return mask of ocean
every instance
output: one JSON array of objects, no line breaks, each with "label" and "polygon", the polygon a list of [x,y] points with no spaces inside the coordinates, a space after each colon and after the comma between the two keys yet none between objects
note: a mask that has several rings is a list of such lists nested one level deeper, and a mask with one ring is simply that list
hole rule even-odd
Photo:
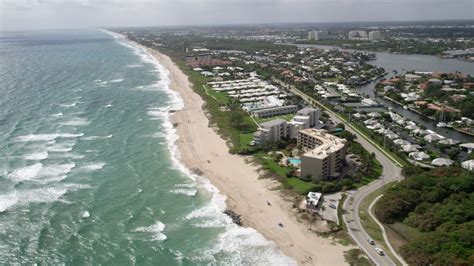
[{"label": "ocean", "polygon": [[169,89],[167,71],[141,48],[127,43],[123,39],[100,30],[91,29],[67,31],[1,32],[0,40],[0,264],[51,264],[180,265],[211,264],[276,265],[295,264],[292,260],[281,253],[274,244],[252,229],[237,226],[223,213],[225,197],[204,178],[193,175],[179,161],[179,153],[174,144],[177,138],[169,117],[169,111],[183,108],[179,96]]}]

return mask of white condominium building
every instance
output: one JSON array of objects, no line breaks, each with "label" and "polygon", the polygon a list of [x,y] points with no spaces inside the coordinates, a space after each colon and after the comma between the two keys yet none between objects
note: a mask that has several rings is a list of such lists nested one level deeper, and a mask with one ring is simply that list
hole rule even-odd
[{"label": "white condominium building", "polygon": [[309,31],[308,34],[308,40],[323,40],[328,39],[329,36],[327,31]]},{"label": "white condominium building", "polygon": [[267,122],[261,123],[259,129],[254,134],[254,139],[253,141],[254,145],[263,145],[267,143],[280,141],[284,138],[294,139],[298,137],[298,133],[300,130],[309,128],[320,125],[320,109],[310,108],[304,108],[298,111],[296,116],[292,120],[288,122],[282,119],[275,119]]},{"label": "white condominium building", "polygon": [[260,128],[254,134],[254,145],[262,145],[271,142],[276,142],[280,141],[288,136],[288,130],[287,121],[282,119],[276,119],[266,122],[260,124]]},{"label": "white condominium building", "polygon": [[382,35],[380,31],[376,30],[377,31],[370,31],[368,35],[369,39],[369,40],[373,41],[380,40],[382,39]]},{"label": "white condominium building", "polygon": [[309,116],[309,127],[318,127],[321,123],[319,119],[320,119],[321,111],[322,110],[310,107],[305,107],[297,112],[297,115],[302,116]]},{"label": "white condominium building", "polygon": [[351,40],[361,40],[369,38],[366,31],[359,30],[355,30],[353,31],[349,31],[348,35],[348,39]]},{"label": "white condominium building", "polygon": [[277,106],[254,109],[250,112],[254,117],[259,118],[265,118],[275,116],[288,114],[295,113],[298,109],[299,108],[295,105],[286,105],[282,106]]},{"label": "white condominium building", "polygon": [[329,177],[335,177],[339,175],[345,159],[346,151],[346,140],[339,138],[327,133],[325,130],[319,130],[311,128],[298,131],[297,145],[306,149],[307,151],[301,158],[301,178],[316,181]]}]

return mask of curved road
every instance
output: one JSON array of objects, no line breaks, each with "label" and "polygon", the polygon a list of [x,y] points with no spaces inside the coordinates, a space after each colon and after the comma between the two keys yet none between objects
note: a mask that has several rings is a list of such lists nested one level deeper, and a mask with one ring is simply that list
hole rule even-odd
[{"label": "curved road", "polygon": [[347,226],[349,235],[354,239],[360,248],[364,250],[366,254],[370,257],[372,261],[378,265],[397,265],[389,256],[381,256],[375,251],[374,246],[368,243],[369,236],[361,224],[359,214],[360,204],[366,196],[390,182],[399,180],[401,176],[401,167],[398,166],[383,153],[367,140],[354,130],[346,123],[331,113],[329,113],[332,120],[346,124],[346,129],[357,136],[356,141],[360,143],[367,151],[375,154],[376,159],[380,162],[383,167],[383,171],[380,178],[352,192],[348,197],[344,203],[343,208],[345,211],[343,214],[343,219]]},{"label": "curved road", "polygon": [[301,97],[310,104],[317,103],[327,112],[332,120],[339,123],[343,123],[346,125],[346,129],[357,136],[356,141],[360,143],[367,151],[375,154],[376,159],[380,162],[383,167],[383,172],[380,178],[352,192],[348,197],[344,203],[343,208],[345,211],[343,215],[343,219],[347,227],[349,235],[353,238],[358,245],[370,258],[376,265],[397,265],[391,258],[385,255],[381,256],[375,251],[374,246],[368,243],[369,236],[361,224],[359,214],[360,205],[364,198],[372,192],[380,188],[386,184],[393,181],[400,180],[401,176],[401,166],[389,158],[390,155],[383,152],[356,130],[354,130],[348,122],[344,121],[335,113],[322,105],[316,100],[302,92],[292,86],[285,86],[295,94]]}]

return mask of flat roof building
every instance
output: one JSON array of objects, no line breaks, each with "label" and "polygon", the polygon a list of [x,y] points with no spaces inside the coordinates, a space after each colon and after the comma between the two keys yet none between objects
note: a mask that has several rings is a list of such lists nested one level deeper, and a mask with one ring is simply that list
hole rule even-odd
[{"label": "flat roof building", "polygon": [[339,138],[327,133],[325,130],[320,130],[311,128],[298,131],[297,144],[307,150],[301,157],[301,178],[307,180],[318,181],[320,180],[338,176],[345,160],[346,150],[346,140]]},{"label": "flat roof building", "polygon": [[274,116],[289,114],[294,113],[299,109],[296,105],[287,105],[285,106],[278,106],[270,107],[255,109],[250,112],[254,117],[261,118],[273,117]]},{"label": "flat roof building", "polygon": [[316,209],[319,203],[320,199],[322,195],[321,193],[317,192],[310,192],[307,194],[306,201],[306,208],[311,209]]}]

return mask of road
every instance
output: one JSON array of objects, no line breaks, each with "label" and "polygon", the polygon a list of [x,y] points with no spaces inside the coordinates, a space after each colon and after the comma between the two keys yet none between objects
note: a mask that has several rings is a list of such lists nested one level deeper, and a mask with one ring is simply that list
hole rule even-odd
[{"label": "road", "polygon": [[[368,243],[369,236],[361,224],[359,214],[360,205],[364,198],[372,192],[382,187],[387,183],[401,179],[401,166],[393,160],[389,158],[390,155],[385,153],[376,147],[371,141],[366,139],[363,135],[349,125],[351,124],[344,121],[335,113],[327,108],[323,107],[333,121],[345,124],[348,131],[356,135],[357,137],[356,141],[360,143],[368,152],[375,154],[376,159],[380,162],[383,167],[382,177],[352,192],[348,197],[344,203],[343,208],[345,211],[343,215],[343,220],[347,226],[349,235],[353,238],[358,245],[370,258],[376,265],[397,265],[389,256],[381,256],[374,250],[374,246]],[[289,87],[290,91],[301,97],[307,102],[312,104],[317,101],[293,87]]]}]

